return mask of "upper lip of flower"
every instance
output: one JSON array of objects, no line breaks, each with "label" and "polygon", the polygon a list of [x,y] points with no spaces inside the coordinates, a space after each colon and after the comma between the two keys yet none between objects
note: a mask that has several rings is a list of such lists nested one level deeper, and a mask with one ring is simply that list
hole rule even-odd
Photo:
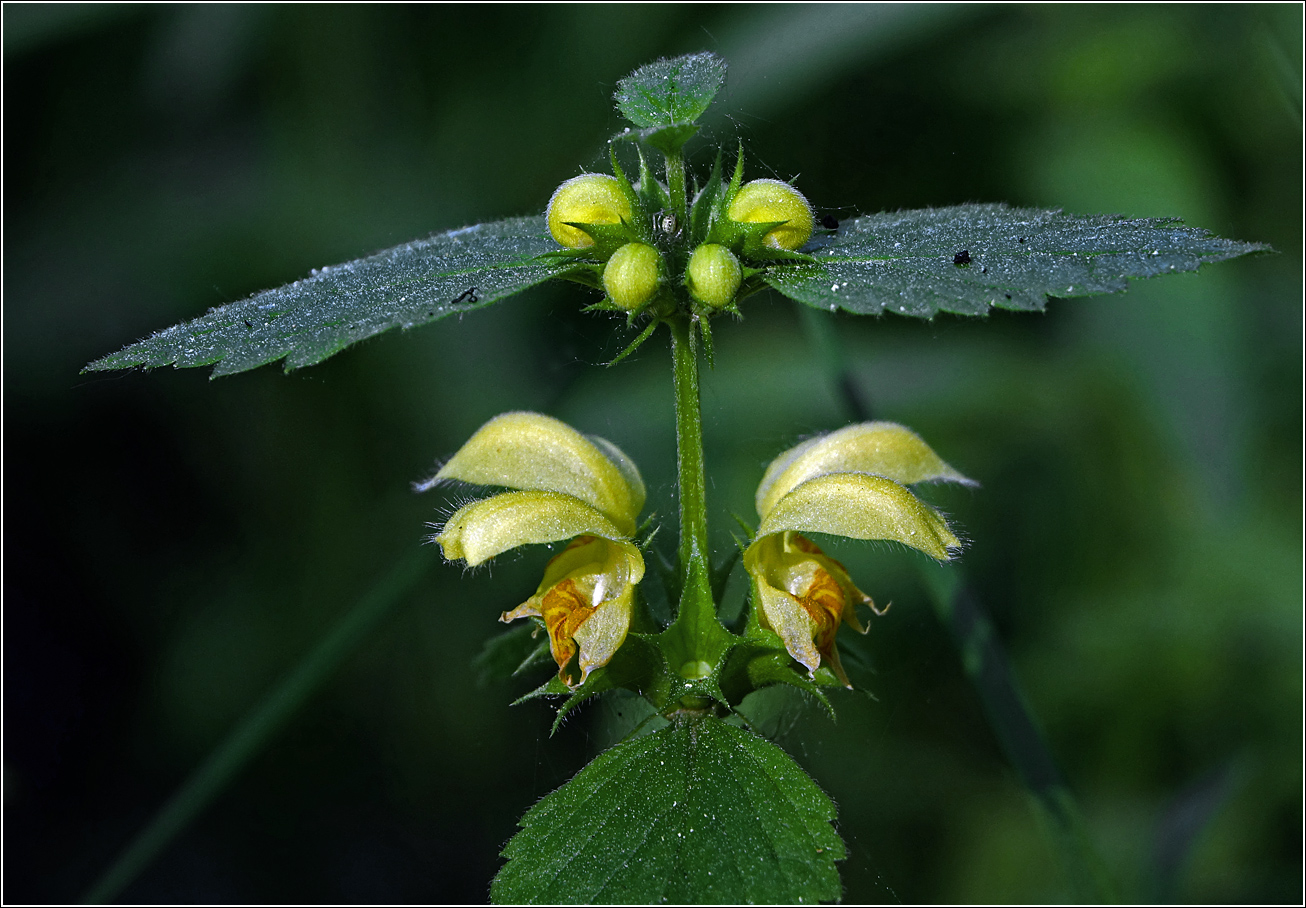
[{"label": "upper lip of flower", "polygon": [[636,467],[619,448],[602,438],[583,435],[563,422],[537,413],[513,412],[499,415],[484,425],[437,473],[434,482],[456,481],[515,490],[465,505],[454,514],[436,538],[448,559],[465,559],[472,567],[506,550],[525,544],[554,542],[582,535],[595,535],[614,540],[627,540],[635,534],[635,520],[645,501],[645,487]]},{"label": "upper lip of flower", "polygon": [[500,415],[484,425],[440,470],[432,482],[457,481],[511,489],[459,507],[436,537],[446,558],[474,566],[516,546],[573,540],[570,546],[550,561],[536,594],[500,619],[506,621],[533,615],[543,618],[562,678],[578,648],[582,683],[592,670],[607,664],[624,640],[629,626],[635,586],[643,579],[645,561],[632,541],[646,490],[636,467],[619,448],[602,438],[583,435],[561,421],[537,413],[515,412]]},{"label": "upper lip of flower", "polygon": [[[867,422],[813,438],[782,453],[769,466],[755,496],[761,524],[743,559],[754,583],[754,607],[760,611],[759,620],[780,634],[790,654],[814,673],[824,655],[841,681],[848,686],[834,647],[834,631],[841,619],[860,628],[854,609],[857,602],[872,603],[852,583],[842,566],[797,534],[820,533],[861,539],[898,541],[944,562],[958,555],[962,545],[941,514],[915,496],[905,485],[918,482],[947,481],[976,485],[937,456],[913,431],[892,422]],[[828,588],[833,580],[842,598],[842,614],[829,614],[832,589],[826,589],[820,609],[815,606],[817,582]],[[796,584],[801,573],[810,588],[799,591],[777,588],[771,580],[783,577]],[[795,567],[810,560],[814,562],[805,573]],[[814,648],[813,634],[825,643]]]}]

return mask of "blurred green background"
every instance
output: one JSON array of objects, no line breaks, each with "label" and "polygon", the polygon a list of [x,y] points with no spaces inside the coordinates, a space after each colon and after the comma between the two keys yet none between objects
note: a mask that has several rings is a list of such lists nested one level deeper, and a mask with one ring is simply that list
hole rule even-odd
[{"label": "blurred green background", "polygon": [[[674,537],[674,435],[665,340],[611,371],[599,367],[628,337],[620,320],[579,313],[587,291],[550,286],[460,320],[380,337],[290,377],[272,367],[210,383],[204,370],[79,376],[85,362],[211,307],[432,231],[540,210],[562,179],[603,165],[614,81],[654,57],[713,49],[732,65],[709,136],[748,149],[751,176],[792,177],[823,214],[993,201],[1140,216],[1165,215],[1281,251],[1148,283],[1120,297],[1052,302],[1046,314],[833,320],[852,375],[877,416],[909,424],[983,488],[928,490],[971,540],[961,565],[989,610],[1109,869],[1126,897],[1205,902],[1299,902],[1302,896],[1302,11],[1300,6],[401,6],[4,6],[4,899],[15,903],[76,899],[267,688],[427,534],[449,499],[408,489],[495,413],[539,409],[617,442],[641,465],[668,542]],[[532,593],[547,552],[540,549],[471,574],[435,562],[420,586],[217,801],[122,896],[129,901],[481,902],[519,814],[593,756],[619,707],[590,704],[550,740],[546,704],[506,705],[540,678],[478,687],[470,664],[501,613]],[[847,544],[838,548],[862,588],[894,607],[865,638],[842,641],[875,695],[838,695],[839,723],[798,710],[775,731],[840,806],[846,902],[984,902],[1066,900],[1066,878],[922,590],[916,554]],[[748,301],[745,321],[718,323],[716,370],[705,377],[704,412],[714,533],[723,552],[769,458],[801,437],[849,421],[792,303],[763,295]]]}]

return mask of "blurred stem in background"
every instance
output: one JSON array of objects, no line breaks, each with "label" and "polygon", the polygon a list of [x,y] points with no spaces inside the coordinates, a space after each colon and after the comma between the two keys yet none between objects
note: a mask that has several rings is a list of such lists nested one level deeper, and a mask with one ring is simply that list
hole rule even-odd
[{"label": "blurred stem in background", "polygon": [[435,555],[426,548],[414,550],[357,602],[316,645],[227,736],[125,849],[81,901],[87,904],[101,904],[113,901],[204,810],[296,715],[302,705],[324,684],[388,614],[403,603],[430,566]]},{"label": "blurred stem in background", "polygon": [[[921,567],[920,574],[940,622],[948,629],[967,676],[981,698],[989,724],[1007,758],[1031,795],[1053,839],[1071,885],[1072,902],[1110,903],[1118,899],[1105,864],[1091,842],[1084,820],[1028,705],[987,611],[966,582],[962,566],[929,564]],[[862,422],[872,419],[866,398],[849,368],[829,315],[800,305],[801,320],[814,354],[851,421]]]}]

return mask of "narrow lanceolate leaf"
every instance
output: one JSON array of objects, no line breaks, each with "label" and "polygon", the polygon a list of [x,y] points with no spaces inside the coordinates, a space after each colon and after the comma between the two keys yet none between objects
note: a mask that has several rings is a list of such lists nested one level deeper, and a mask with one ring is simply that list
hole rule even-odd
[{"label": "narrow lanceolate leaf", "polygon": [[180,368],[216,364],[212,376],[236,373],[285,358],[287,370],[315,364],[355,342],[395,327],[410,328],[450,315],[478,309],[567,271],[567,264],[542,264],[533,257],[559,248],[548,234],[543,216],[531,216],[478,225],[430,236],[351,262],[316,270],[310,277],[209,311],[205,316],[165,330],[88,365],[87,371],[173,364]]},{"label": "narrow lanceolate leaf", "polygon": [[863,216],[841,224],[835,233],[817,238],[804,250],[816,259],[815,263],[772,266],[764,280],[783,294],[813,307],[872,315],[887,311],[928,318],[942,311],[977,316],[994,307],[1019,310],[1041,310],[1049,297],[1074,297],[1126,290],[1127,280],[1197,269],[1201,265],[1269,249],[1266,245],[1226,240],[1170,219],[1127,220],[1116,216],[1076,216],[1056,210],[1019,209],[1000,204],[975,204]]},{"label": "narrow lanceolate leaf", "polygon": [[725,61],[713,53],[706,52],[667,59],[663,59],[639,68],[618,83],[614,97],[621,114],[636,126],[650,128],[692,123],[705,111],[724,82],[726,73]]},{"label": "narrow lanceolate leaf", "polygon": [[643,737],[625,741],[601,755],[564,786],[543,799],[522,818],[523,829],[504,849],[508,861],[493,882],[491,896],[496,903],[795,903],[835,900],[842,893],[835,863],[844,857],[844,846],[831,826],[836,811],[831,801],[787,754],[755,734],[713,718],[684,721]]}]

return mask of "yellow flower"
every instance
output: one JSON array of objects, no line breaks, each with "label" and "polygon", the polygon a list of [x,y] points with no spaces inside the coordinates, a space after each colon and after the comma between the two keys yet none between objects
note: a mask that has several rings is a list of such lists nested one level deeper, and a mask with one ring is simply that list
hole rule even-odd
[{"label": "yellow flower", "polygon": [[973,482],[943,462],[914,432],[894,423],[870,421],[809,440],[781,454],[770,465],[755,495],[761,524],[743,559],[753,583],[753,602],[759,624],[779,634],[789,654],[812,673],[825,661],[844,686],[851,686],[839,660],[834,638],[841,622],[866,632],[855,611],[859,603],[875,609],[873,601],[853,584],[844,566],[826,555],[803,533],[822,533],[866,540],[889,540],[904,543],[944,562],[960,551],[960,543],[942,516],[905,488],[906,484],[929,481]]},{"label": "yellow flower", "polygon": [[613,225],[633,219],[631,207],[616,178],[605,174],[586,173],[566,181],[556,189],[546,209],[546,220],[550,233],[559,244],[567,248],[580,249],[595,245],[594,239],[582,228],[572,224]]},{"label": "yellow flower", "polygon": [[704,244],[697,247],[691,255],[686,270],[685,285],[692,296],[712,309],[720,309],[732,302],[741,284],[742,270],[739,261],[726,247],[716,244]]},{"label": "yellow flower", "polygon": [[646,491],[636,467],[616,446],[596,436],[585,436],[555,418],[519,411],[496,416],[477,432],[434,477],[434,482],[449,480],[514,489],[458,508],[436,538],[446,558],[474,566],[516,546],[572,540],[565,550],[550,561],[535,595],[500,618],[505,622],[532,615],[543,618],[561,680],[570,684],[569,664],[579,650],[580,685],[593,670],[607,664],[627,637],[636,585],[644,578],[643,556],[630,540],[635,531],[635,519],[643,505]]},{"label": "yellow flower", "polygon": [[780,250],[797,250],[805,245],[813,233],[814,219],[810,206],[804,196],[786,182],[770,179],[758,179],[745,184],[730,203],[727,215],[731,220],[746,223],[777,223],[776,227],[764,234],[763,245]]}]

